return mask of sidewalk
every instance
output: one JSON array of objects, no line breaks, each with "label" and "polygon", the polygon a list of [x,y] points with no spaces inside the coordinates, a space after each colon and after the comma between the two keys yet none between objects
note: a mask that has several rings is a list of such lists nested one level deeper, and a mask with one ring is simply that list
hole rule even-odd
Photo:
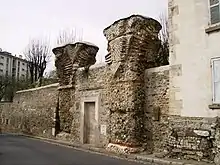
[{"label": "sidewalk", "polygon": [[125,155],[113,153],[108,151],[103,148],[98,148],[93,146],[87,145],[83,145],[75,144],[68,142],[59,140],[51,139],[35,136],[28,135],[22,134],[18,134],[20,135],[29,138],[36,139],[53,144],[68,147],[70,147],[77,150],[94,153],[117,158],[122,159],[130,160],[131,161],[137,161],[139,162],[148,164],[151,163],[154,165],[213,165],[215,164],[201,162],[195,161],[179,160],[167,158],[158,158],[153,155],[135,154]]}]

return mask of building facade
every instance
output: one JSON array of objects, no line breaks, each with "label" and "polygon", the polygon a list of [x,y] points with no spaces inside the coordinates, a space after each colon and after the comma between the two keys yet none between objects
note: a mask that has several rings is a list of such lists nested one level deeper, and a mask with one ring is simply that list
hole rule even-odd
[{"label": "building facade", "polygon": [[220,51],[218,42],[220,38],[220,19],[219,0],[169,0],[169,20],[170,42],[170,60],[171,70],[170,79],[171,83],[170,96],[170,109],[172,114],[177,114],[182,116],[201,117],[214,117],[220,115],[219,106],[217,106],[220,102]]},{"label": "building facade", "polygon": [[18,57],[14,56],[10,53],[5,51],[0,51],[0,75],[5,76],[10,76],[18,80],[27,79],[29,74],[28,69],[28,61],[24,59],[23,60],[21,55]]}]

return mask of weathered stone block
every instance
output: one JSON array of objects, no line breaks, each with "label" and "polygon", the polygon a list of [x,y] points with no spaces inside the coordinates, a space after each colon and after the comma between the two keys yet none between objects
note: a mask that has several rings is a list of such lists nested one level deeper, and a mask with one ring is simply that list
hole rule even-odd
[{"label": "weathered stone block", "polygon": [[211,135],[210,134],[209,131],[199,130],[194,130],[194,133],[198,135],[199,136],[207,137]]}]

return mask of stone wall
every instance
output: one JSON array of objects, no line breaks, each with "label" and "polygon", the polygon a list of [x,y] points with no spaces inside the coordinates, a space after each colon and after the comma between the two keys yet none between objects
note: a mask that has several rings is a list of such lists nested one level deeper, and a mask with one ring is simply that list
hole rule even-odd
[{"label": "stone wall", "polygon": [[148,126],[151,130],[152,137],[151,141],[152,151],[155,153],[165,151],[163,156],[179,159],[185,159],[210,162],[218,162],[220,157],[219,150],[220,132],[219,118],[184,117],[179,115],[173,115],[173,110],[170,106],[169,102],[170,98],[170,88],[169,80],[170,72],[174,70],[168,66],[162,66],[162,67],[147,69],[145,72],[146,103],[147,115],[150,119],[152,119]]},{"label": "stone wall", "polygon": [[168,156],[173,158],[184,159],[191,159],[201,161],[207,161],[211,162],[215,160],[215,162],[219,161],[219,145],[220,135],[219,118],[203,118],[187,117],[171,116],[167,117],[167,124],[169,128],[167,136],[166,147],[167,145]]},{"label": "stone wall", "polygon": [[145,72],[145,79],[146,91],[145,89],[146,95],[146,100],[147,112],[153,112],[157,110],[157,107],[161,108],[160,109],[160,115],[168,115],[169,113],[169,65],[155,68],[147,69]]},{"label": "stone wall", "polygon": [[58,94],[57,90],[58,84],[53,84],[47,86],[21,91],[19,91],[16,93],[12,103],[0,103],[1,124],[3,132],[12,132],[23,133],[41,136],[48,137],[52,137],[52,129],[54,126],[54,113],[57,106],[57,94]]},{"label": "stone wall", "polygon": [[[110,136],[109,132],[110,127],[108,124],[110,123],[109,119],[110,111],[107,111],[106,106],[107,102],[105,89],[106,77],[106,65],[95,65],[90,68],[87,73],[83,68],[78,69],[76,74],[75,99],[75,104],[69,108],[72,114],[73,118],[71,129],[71,135],[75,142],[80,142],[82,134],[81,135],[82,128],[79,126],[82,125],[81,117],[82,113],[82,104],[85,98],[91,98],[98,97],[100,101],[98,115],[99,113],[99,137],[98,144],[103,146],[107,144]],[[162,121],[164,115],[165,117],[168,113],[169,105],[169,99],[168,94],[169,90],[169,66],[164,66],[162,67],[149,69],[145,71],[146,96],[147,112],[152,115],[155,114],[149,112],[154,112],[154,108],[159,106],[161,111],[161,120],[156,120],[152,120],[153,127],[152,132],[153,130],[153,139],[154,143],[153,143],[155,151],[161,150],[164,143],[164,136],[160,136],[165,134],[167,128]],[[104,125],[108,128],[107,129],[106,135],[101,134],[101,126]]]},{"label": "stone wall", "polygon": [[[78,143],[84,143],[84,138],[88,122],[93,123],[92,130],[95,139],[94,144],[101,145],[111,143],[116,145],[129,147],[131,150],[140,151],[144,149],[151,151],[153,150],[149,146],[156,137],[152,125],[154,125],[152,118],[155,108],[159,106],[163,113],[168,112],[167,103],[167,72],[158,72],[157,76],[151,73],[145,77],[145,70],[152,67],[157,66],[157,54],[162,42],[157,37],[161,27],[159,22],[151,18],[138,15],[132,15],[128,17],[118,20],[104,30],[104,34],[108,42],[108,54],[106,57],[107,64],[102,66],[92,66],[95,62],[95,57],[99,49],[97,46],[87,42],[79,42],[58,47],[52,50],[56,58],[55,63],[59,80],[59,85],[55,96],[51,101],[49,96],[40,94],[45,92],[49,93],[46,87],[44,92],[35,88],[31,91],[40,91],[42,92],[34,92],[33,96],[27,91],[22,91],[23,95],[17,93],[13,103],[10,112],[19,111],[27,124],[25,130],[29,133],[41,135],[40,131],[35,131],[35,125],[40,126],[40,123],[33,125],[29,122],[38,115],[40,116],[44,114],[47,121],[48,127],[56,127],[57,137],[61,137],[68,134],[68,139]],[[94,119],[87,121],[85,113],[91,112],[91,110],[86,109],[85,105],[92,102],[95,106],[93,115]],[[53,105],[48,104],[43,107],[37,98],[46,100],[49,99]],[[147,91],[145,92],[145,84],[147,84]],[[30,100],[34,103],[25,103]],[[45,110],[49,107],[54,110]],[[52,120],[52,126],[48,123]],[[164,86],[160,83],[165,81]],[[7,109],[5,104],[4,112]],[[146,100],[148,108],[145,106]],[[155,120],[155,129],[157,124]]]},{"label": "stone wall", "polygon": [[[70,129],[69,133],[59,129],[55,130],[58,134],[57,138],[64,140],[69,140],[76,143],[82,143],[83,134],[82,136],[83,128],[81,127],[83,124],[82,116],[83,118],[83,109],[82,104],[88,99],[93,98],[97,98],[98,102],[95,103],[98,104],[98,129],[97,140],[96,144],[100,146],[104,146],[108,143],[107,132],[101,133],[101,126],[105,126],[107,131],[107,125],[109,114],[104,108],[105,100],[104,91],[105,64],[100,65],[94,65],[87,71],[83,68],[79,68],[76,73],[76,80],[75,89],[71,88],[59,89],[59,84],[53,84],[48,86],[21,91],[17,92],[14,98],[13,102],[0,103],[1,120],[3,132],[12,132],[25,133],[40,136],[48,137],[52,137],[52,130],[55,126],[55,122],[56,112],[58,116],[59,116],[57,122],[59,122],[59,118],[62,114],[64,110],[70,114],[70,116],[64,120],[68,121],[64,123],[71,123],[71,126],[67,125]],[[60,92],[62,95],[62,99],[58,99]],[[62,111],[59,111],[59,107],[62,107]],[[95,99],[91,101],[97,101]],[[62,134],[63,131],[66,134]]]},{"label": "stone wall", "polygon": [[151,143],[153,152],[160,152],[164,150],[165,137],[166,137],[167,132],[168,128],[165,121],[164,120],[169,113],[169,65],[155,68],[147,69],[145,72],[145,81],[146,109],[146,113],[148,117],[148,119],[152,119],[151,120],[150,124],[146,124],[151,128],[152,138],[152,145]]},{"label": "stone wall", "polygon": [[[106,66],[105,64],[102,65],[95,65],[90,67],[89,71],[85,71],[84,68],[79,68],[76,73],[76,85],[74,90],[70,88],[65,90],[68,96],[65,102],[57,101],[58,95],[57,84],[49,86],[17,92],[15,97],[13,103],[1,103],[1,114],[3,126],[3,131],[16,132],[21,130],[25,133],[41,136],[51,136],[51,130],[54,126],[54,113],[57,106],[66,107],[68,112],[70,112],[72,118],[71,123],[70,139],[64,139],[73,141],[77,143],[81,143],[82,137],[82,104],[85,100],[83,99],[94,98],[99,98],[98,119],[98,131],[97,144],[101,146],[107,145],[109,141],[109,121],[110,111],[106,110],[105,82]],[[146,96],[147,112],[153,117],[154,108],[159,106],[161,111],[162,115],[166,115],[168,113],[167,96],[168,88],[167,90],[168,81],[167,77],[169,72],[167,66],[149,69],[145,71]],[[153,143],[155,150],[162,147],[163,140],[161,134],[164,134],[163,126],[164,122],[153,120]],[[74,102],[70,102],[73,91],[75,91],[74,95],[75,95]],[[102,126],[106,127],[106,132],[101,133],[101,128]]]},{"label": "stone wall", "polygon": [[107,126],[108,114],[104,107],[104,85],[105,65],[95,65],[90,68],[88,72],[87,72],[82,68],[78,69],[76,76],[75,96],[75,104],[73,112],[73,119],[72,123],[71,134],[75,140],[75,141],[84,143],[83,142],[83,126],[82,128],[83,122],[83,117],[82,115],[84,110],[82,104],[83,104],[89,100],[96,102],[95,104],[98,104],[98,119],[97,123],[98,125],[96,137],[96,145],[100,145],[102,146],[107,144],[107,135],[105,134],[101,134],[101,126],[103,125]]}]

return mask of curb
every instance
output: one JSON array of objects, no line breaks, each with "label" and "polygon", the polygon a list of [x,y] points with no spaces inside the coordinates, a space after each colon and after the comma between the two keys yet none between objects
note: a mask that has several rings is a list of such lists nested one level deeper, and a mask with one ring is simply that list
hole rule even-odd
[{"label": "curb", "polygon": [[88,147],[83,146],[79,144],[75,144],[59,140],[44,138],[45,137],[34,136],[23,134],[16,134],[18,135],[29,138],[34,139],[36,139],[49,143],[66,147],[69,147],[79,151],[88,152],[95,154],[103,155],[104,156],[108,156],[114,158],[125,160],[142,163],[145,164],[153,163],[155,165],[213,165],[215,164],[198,162],[191,163],[188,161],[187,161],[172,159],[159,158],[147,155],[139,155],[135,154],[127,155],[129,154],[124,155],[120,154],[120,155],[115,153],[109,152],[102,148]]},{"label": "curb", "polygon": [[[143,160],[151,163],[155,163],[161,165],[187,165],[183,162],[174,160],[169,160],[152,157],[144,156],[137,155],[136,158],[139,160]],[[186,164],[189,165],[196,165],[194,164]]]}]

